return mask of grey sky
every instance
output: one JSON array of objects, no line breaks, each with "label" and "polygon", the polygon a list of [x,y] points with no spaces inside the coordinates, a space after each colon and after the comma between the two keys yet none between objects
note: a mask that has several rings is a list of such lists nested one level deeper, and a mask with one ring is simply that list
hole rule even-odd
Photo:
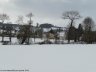
[{"label": "grey sky", "polygon": [[91,16],[95,21],[96,17],[95,13],[96,13],[95,7],[96,5],[95,6],[96,1],[94,0],[3,0],[1,1],[0,2],[0,13],[4,12],[9,14],[9,15],[13,18],[11,19],[15,21],[17,16],[20,15],[26,16],[25,15],[30,12],[32,12],[34,14],[33,21],[34,19],[34,24],[38,22],[41,23],[53,23],[55,25],[62,25],[62,27],[65,21],[61,18],[62,16],[62,14],[64,11],[75,10],[79,11],[83,18],[81,20],[85,17],[87,16]]}]

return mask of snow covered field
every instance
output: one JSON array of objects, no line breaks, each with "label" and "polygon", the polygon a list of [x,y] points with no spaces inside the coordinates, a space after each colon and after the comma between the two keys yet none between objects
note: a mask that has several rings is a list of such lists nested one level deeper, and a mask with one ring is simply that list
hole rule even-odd
[{"label": "snow covered field", "polygon": [[[30,38],[31,45],[32,45],[36,44],[37,46],[37,43],[45,41],[47,39],[42,38],[44,39],[39,38],[35,38],[35,40],[34,42],[34,38]],[[16,37],[12,37],[11,41],[12,40],[11,46],[12,45],[21,45],[19,44],[18,43],[18,39]],[[66,40],[61,40],[63,39],[57,41],[60,41],[61,44],[62,42],[66,44],[67,43],[69,42]],[[4,37],[4,41],[9,41],[9,37]],[[55,41],[55,39],[50,39],[50,40],[53,44]],[[72,45],[73,43],[74,45],[74,41],[73,40],[70,41]],[[0,37],[0,41],[2,41],[2,37]],[[0,42],[0,45],[2,45],[2,42]],[[80,43],[80,42],[79,41],[79,43]],[[76,44],[76,43],[75,42],[75,44]],[[10,45],[10,44],[9,43],[9,45]]]},{"label": "snow covered field", "polygon": [[15,46],[5,45],[7,46],[0,45],[0,69],[17,69],[15,70],[21,69],[19,70],[24,69],[29,69],[29,72],[96,72],[96,46],[95,44],[89,45],[84,45],[86,44],[80,45],[81,44],[77,45],[74,45],[70,44],[68,45],[29,45],[31,46],[23,45],[13,45]]}]

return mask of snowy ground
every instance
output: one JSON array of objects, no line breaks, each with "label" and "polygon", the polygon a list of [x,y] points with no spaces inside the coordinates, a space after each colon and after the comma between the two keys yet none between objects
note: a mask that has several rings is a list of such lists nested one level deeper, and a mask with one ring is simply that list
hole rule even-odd
[{"label": "snowy ground", "polygon": [[[44,39],[39,38],[35,38],[35,40],[34,42],[34,38],[30,38],[30,40],[32,44],[33,46],[33,44],[37,44],[37,43],[45,41],[47,39],[42,38]],[[12,43],[10,44],[14,45],[18,45],[18,39],[16,37],[12,37],[11,41],[12,39]],[[65,40],[61,40],[63,39],[57,41],[60,41],[61,44],[63,41],[63,43],[67,43],[69,41]],[[9,41],[9,37],[4,37],[4,41]],[[50,39],[51,42],[54,43],[55,43],[55,40],[54,39]],[[2,37],[0,37],[0,41],[1,41],[2,41]],[[0,46],[1,45],[3,44],[0,42]],[[75,41],[71,41],[69,42],[73,42]]]},{"label": "snowy ground", "polygon": [[0,45],[0,69],[27,69],[31,70],[28,72],[96,72],[96,46],[95,44],[89,45],[84,45],[86,44],[80,45],[81,44],[77,45],[72,45],[68,44],[70,45],[29,45],[31,46],[23,45],[16,45],[12,46],[8,45],[6,46]]},{"label": "snowy ground", "polygon": [[[32,44],[35,43],[41,42],[45,40],[44,39],[36,38],[34,43],[34,40],[33,38],[29,39],[32,41]],[[13,46],[15,43],[17,46],[18,42],[18,39],[15,37],[12,38],[12,42]],[[4,37],[4,41],[9,41],[9,37]],[[0,36],[0,41],[2,41],[2,38]],[[1,43],[0,43],[1,45],[3,44]]]}]

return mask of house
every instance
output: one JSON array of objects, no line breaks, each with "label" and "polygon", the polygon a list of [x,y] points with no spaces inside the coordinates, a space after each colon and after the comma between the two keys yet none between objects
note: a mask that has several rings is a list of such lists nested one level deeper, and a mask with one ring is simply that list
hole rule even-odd
[{"label": "house", "polygon": [[16,24],[3,23],[1,23],[0,21],[0,35],[2,32],[6,32],[10,31],[14,34],[17,35],[15,34],[19,31],[20,25]]}]

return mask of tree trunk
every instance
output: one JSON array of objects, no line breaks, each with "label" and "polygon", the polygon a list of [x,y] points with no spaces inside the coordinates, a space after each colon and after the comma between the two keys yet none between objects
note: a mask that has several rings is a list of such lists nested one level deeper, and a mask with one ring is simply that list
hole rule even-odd
[{"label": "tree trunk", "polygon": [[3,29],[2,36],[2,42],[4,42],[4,31]]},{"label": "tree trunk", "polygon": [[71,20],[71,28],[73,25],[73,21],[75,20]]},{"label": "tree trunk", "polygon": [[4,36],[2,36],[2,42],[4,42]]},{"label": "tree trunk", "polygon": [[11,45],[11,38],[12,34],[10,30],[10,38],[9,36],[10,43]]}]

